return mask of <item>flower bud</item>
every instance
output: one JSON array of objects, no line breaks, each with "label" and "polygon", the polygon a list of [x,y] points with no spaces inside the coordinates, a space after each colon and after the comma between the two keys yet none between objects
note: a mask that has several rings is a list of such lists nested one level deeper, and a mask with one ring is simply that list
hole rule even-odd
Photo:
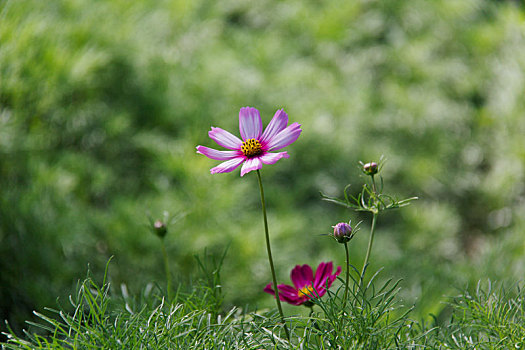
[{"label": "flower bud", "polygon": [[371,162],[363,165],[363,171],[368,175],[373,175],[377,174],[378,170],[378,164],[375,162]]},{"label": "flower bud", "polygon": [[158,220],[154,222],[153,226],[154,232],[158,237],[163,238],[167,233],[167,228],[165,223],[159,220]]},{"label": "flower bud", "polygon": [[345,243],[349,241],[353,238],[352,229],[351,225],[350,227],[350,222],[348,223],[341,222],[332,227],[334,228],[334,232],[333,235],[336,240],[340,243]]}]

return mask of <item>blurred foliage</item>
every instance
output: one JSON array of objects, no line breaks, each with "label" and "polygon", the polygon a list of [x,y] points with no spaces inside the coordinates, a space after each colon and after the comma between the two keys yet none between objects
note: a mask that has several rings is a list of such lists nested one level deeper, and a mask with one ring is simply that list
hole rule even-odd
[{"label": "blurred foliage", "polygon": [[405,279],[402,293],[408,304],[415,302],[420,315],[442,312],[444,305],[436,301],[455,288],[485,277],[500,279],[522,278],[525,271],[525,197],[524,176],[525,154],[525,11],[517,2],[470,0],[458,2],[413,0],[345,1],[171,1],[4,0],[0,4],[0,317],[16,325],[29,317],[32,309],[51,304],[57,295],[64,298],[89,263],[93,271],[103,271],[108,258],[115,255],[111,280],[137,291],[149,281],[163,282],[159,240],[147,230],[148,215],[161,218],[163,211],[188,213],[184,220],[170,227],[166,241],[175,277],[185,281],[196,268],[192,255],[206,247],[219,253],[230,243],[222,274],[226,304],[271,306],[272,300],[261,292],[269,280],[256,180],[252,173],[240,179],[238,172],[211,176],[208,169],[218,163],[195,154],[196,144],[214,146],[206,132],[214,125],[237,133],[239,108],[248,105],[259,108],[266,124],[277,108],[284,108],[292,120],[301,123],[304,131],[298,141],[288,148],[291,157],[262,170],[277,269],[282,280],[293,265],[331,260],[344,264],[344,252],[319,234],[328,233],[337,221],[364,220],[363,228],[352,242],[351,257],[359,268],[366,248],[368,219],[321,201],[318,192],[340,197],[345,184],[362,185],[356,162],[376,160],[384,153],[388,159],[383,171],[386,191],[399,197],[419,196],[420,200],[406,209],[380,217],[370,268],[386,267],[383,275]]}]

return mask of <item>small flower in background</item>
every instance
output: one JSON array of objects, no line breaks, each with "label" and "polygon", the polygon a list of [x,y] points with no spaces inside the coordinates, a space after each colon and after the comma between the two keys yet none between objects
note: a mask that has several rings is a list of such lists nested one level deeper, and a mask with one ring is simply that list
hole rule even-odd
[{"label": "small flower in background", "polygon": [[163,238],[167,233],[167,227],[165,223],[159,220],[156,220],[153,225],[153,228],[154,232],[158,237]]},{"label": "small flower in background", "polygon": [[262,121],[258,110],[251,107],[242,107],[239,113],[239,127],[242,140],[225,130],[213,126],[207,135],[220,146],[230,149],[230,151],[221,151],[202,146],[197,146],[197,152],[206,156],[211,159],[226,161],[209,170],[212,174],[219,173],[231,172],[244,163],[241,169],[241,177],[251,171],[261,169],[263,164],[273,164],[282,158],[289,158],[288,152],[277,152],[275,153],[269,152],[281,149],[296,141],[302,131],[299,123],[293,123],[288,126],[288,116],[282,109],[277,111],[272,119],[263,132]]},{"label": "small flower in background", "polygon": [[348,242],[353,238],[354,234],[351,226],[351,222],[350,220],[348,224],[343,222],[339,223],[334,226],[332,226],[334,230],[333,235],[334,238],[340,243],[344,243]]},{"label": "small flower in background", "polygon": [[150,213],[146,213],[149,222],[148,226],[149,230],[159,238],[164,239],[168,232],[168,226],[171,226],[181,220],[186,214],[184,211],[175,215],[171,214],[167,211],[163,211],[161,218],[154,218]]},{"label": "small flower in background", "polygon": [[[297,265],[291,272],[291,279],[294,285],[293,286],[282,284],[278,285],[280,299],[293,305],[300,305],[309,302],[311,298],[321,297],[326,293],[326,289],[330,287],[341,271],[341,267],[339,265],[334,275],[332,274],[333,266],[332,262],[325,263],[321,261],[314,276],[312,268],[308,265]],[[275,296],[275,293],[270,282],[264,289],[264,291]]]},{"label": "small flower in background", "polygon": [[374,175],[378,173],[378,164],[375,162],[372,162],[361,165],[363,166],[363,172],[368,175]]}]

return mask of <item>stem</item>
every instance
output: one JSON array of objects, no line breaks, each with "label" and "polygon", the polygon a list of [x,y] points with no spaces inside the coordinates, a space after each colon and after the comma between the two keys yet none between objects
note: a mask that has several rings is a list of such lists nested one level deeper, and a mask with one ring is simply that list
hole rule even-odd
[{"label": "stem", "polygon": [[343,313],[346,306],[347,296],[348,298],[349,280],[350,261],[349,258],[349,251],[347,242],[344,243],[346,254],[346,275],[345,290],[343,302],[343,307],[342,305]]},{"label": "stem", "polygon": [[171,284],[171,276],[169,266],[169,262],[164,240],[162,237],[162,245],[161,243],[163,257],[164,261],[165,269],[167,284],[167,292],[168,300],[171,304],[172,298],[171,300],[172,295]]},{"label": "stem", "polygon": [[373,216],[372,221],[370,236],[366,255],[364,263],[362,268],[361,275],[361,282],[364,278],[364,275],[366,267],[368,263],[372,246],[373,242],[374,235],[376,222],[377,216],[378,214],[375,212],[373,212]]},{"label": "stem", "polygon": [[288,340],[290,343],[290,336],[284,317],[278,291],[276,275],[272,256],[270,243],[268,226],[264,194],[261,176],[259,170],[256,170],[259,183],[263,216],[264,222],[265,234],[266,244],[269,262],[271,271],[277,306],[284,328]]},{"label": "stem", "polygon": [[374,176],[375,175],[371,175],[372,188],[375,195],[376,193],[377,195],[377,190],[375,181]]}]

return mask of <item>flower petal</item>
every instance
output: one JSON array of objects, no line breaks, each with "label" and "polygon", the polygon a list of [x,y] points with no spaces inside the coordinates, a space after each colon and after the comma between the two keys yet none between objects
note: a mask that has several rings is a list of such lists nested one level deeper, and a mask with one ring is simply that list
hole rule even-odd
[{"label": "flower petal", "polygon": [[328,288],[330,287],[337,277],[341,272],[342,269],[341,266],[338,266],[336,271],[335,274],[331,275],[328,280],[329,280],[329,283],[327,284]]},{"label": "flower petal", "polygon": [[305,300],[305,297],[300,297],[298,294],[297,290],[291,286],[283,284],[279,285],[278,284],[279,292],[279,296],[280,300],[287,302],[293,305],[298,305],[302,304]]},{"label": "flower petal", "polygon": [[272,295],[275,295],[275,292],[273,288],[272,289],[272,285],[270,282],[263,290],[263,291]]},{"label": "flower petal", "polygon": [[265,164],[273,164],[275,163],[282,158],[289,158],[289,156],[287,152],[279,152],[277,153],[266,153],[259,157],[260,160]]},{"label": "flower petal", "polygon": [[282,294],[290,296],[296,296],[298,295],[298,291],[292,286],[284,284],[279,284],[278,287],[280,294]]},{"label": "flower petal", "polygon": [[318,267],[316,271],[314,282],[314,286],[316,290],[320,291],[321,289],[326,287],[326,282],[327,278],[331,275],[332,268],[333,270],[332,262],[327,263],[321,262]]},{"label": "flower petal", "polygon": [[262,129],[262,121],[258,110],[254,108],[250,107],[244,107],[240,109],[239,116],[239,127],[241,136],[243,140],[252,139],[259,139],[261,135]]},{"label": "flower petal", "polygon": [[242,157],[238,157],[240,158],[234,158],[224,162],[215,167],[210,170],[211,174],[220,173],[230,172],[234,170],[243,162],[244,162],[244,158]]},{"label": "flower petal", "polygon": [[217,127],[212,127],[208,134],[210,138],[214,140],[217,144],[223,147],[234,150],[240,150],[242,145],[242,141],[237,137],[227,131]]},{"label": "flower petal", "polygon": [[323,287],[319,286],[319,297],[323,296],[326,292],[327,289],[331,287],[332,284],[339,274],[340,274],[341,270],[341,266],[338,266],[336,273],[332,275],[331,273],[331,269],[330,268],[330,272],[326,279],[323,282],[322,286]]},{"label": "flower petal", "polygon": [[316,298],[320,298],[326,294],[326,288],[323,288],[319,290],[316,289],[315,299]]},{"label": "flower petal", "polygon": [[241,168],[241,177],[245,175],[245,174],[254,170],[257,170],[262,168],[262,163],[258,156],[253,158],[248,158]]},{"label": "flower petal", "polygon": [[320,263],[320,264],[316,272],[315,280],[314,281],[314,285],[317,290],[321,290],[326,288],[330,288],[330,287],[340,273],[341,272],[341,268],[339,265],[334,275],[332,273],[333,265],[331,261],[327,263]]},{"label": "flower petal", "polygon": [[290,304],[295,305],[297,306],[302,304],[309,299],[306,297],[299,297],[287,300],[284,297],[280,299],[287,302]]},{"label": "flower petal", "polygon": [[196,147],[197,151],[197,153],[202,154],[211,159],[220,160],[227,160],[239,157],[242,157],[242,152],[236,151],[220,151],[200,145]]},{"label": "flower petal", "polygon": [[291,272],[291,279],[295,286],[298,290],[308,285],[311,285],[313,280],[313,272],[310,266],[305,264],[305,265],[300,266],[300,265],[295,266],[295,267]]},{"label": "flower petal", "polygon": [[269,139],[270,139],[284,129],[285,129],[288,123],[288,116],[283,109],[279,109],[274,115],[272,119],[265,129],[259,141],[263,144],[267,143]]},{"label": "flower petal", "polygon": [[[304,298],[298,296],[297,290],[291,286],[283,284],[278,285],[279,293],[279,299],[293,305],[298,305],[302,304],[305,300],[303,300]],[[268,293],[275,296],[275,292],[273,288],[271,282],[264,288],[264,292]]]},{"label": "flower petal", "polygon": [[267,141],[266,148],[267,151],[276,150],[283,148],[296,141],[302,131],[300,127],[302,126],[297,123],[293,123],[272,137]]}]

